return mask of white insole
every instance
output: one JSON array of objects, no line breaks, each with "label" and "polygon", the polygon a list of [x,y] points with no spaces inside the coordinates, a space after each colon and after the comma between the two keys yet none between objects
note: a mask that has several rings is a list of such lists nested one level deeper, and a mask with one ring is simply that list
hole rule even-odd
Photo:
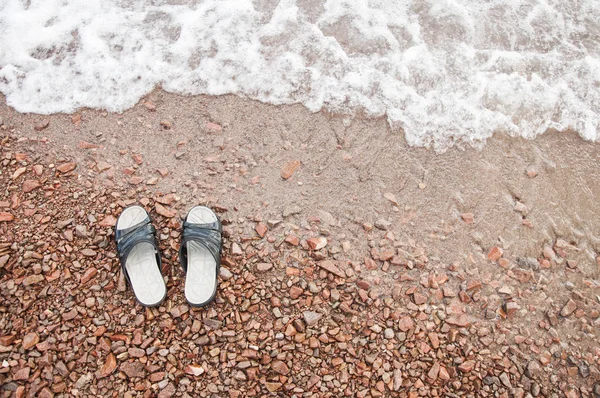
[{"label": "white insole", "polygon": [[[166,296],[166,286],[158,266],[155,255],[155,250],[152,244],[145,242],[141,242],[134,246],[129,253],[125,266],[135,295],[140,302],[146,306],[154,306],[159,304]],[[148,217],[146,212],[141,206],[132,206],[125,209],[119,218],[117,225],[117,229],[121,230],[131,227],[144,221]]]},{"label": "white insole", "polygon": [[[191,241],[187,243],[187,253],[188,259],[186,280],[185,283],[185,296],[189,303],[193,305],[200,305],[209,301],[213,296],[216,290],[217,274],[217,263],[209,250],[201,244],[196,242]],[[187,222],[195,224],[203,224],[216,222],[217,218],[211,209],[203,206],[196,206],[188,213]]]}]

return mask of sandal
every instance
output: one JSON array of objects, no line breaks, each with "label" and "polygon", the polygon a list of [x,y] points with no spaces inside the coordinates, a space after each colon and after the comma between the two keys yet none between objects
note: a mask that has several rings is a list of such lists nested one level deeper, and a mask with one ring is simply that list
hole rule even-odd
[{"label": "sandal", "polygon": [[162,275],[160,254],[155,235],[156,231],[147,212],[141,206],[135,205],[124,209],[117,221],[115,228],[115,238],[118,254],[122,267],[122,272],[132,288],[136,298],[143,306],[150,307],[158,306],[166,297],[167,289]]},{"label": "sandal", "polygon": [[185,298],[192,307],[203,307],[214,300],[217,288],[217,278],[219,271],[222,246],[222,225],[216,214],[206,206],[195,206],[188,214],[183,225],[182,239],[179,254],[181,265],[186,273],[185,290]]}]

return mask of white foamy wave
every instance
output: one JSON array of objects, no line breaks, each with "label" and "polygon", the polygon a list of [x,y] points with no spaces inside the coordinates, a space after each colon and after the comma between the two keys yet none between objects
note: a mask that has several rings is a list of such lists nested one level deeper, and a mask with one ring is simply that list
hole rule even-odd
[{"label": "white foamy wave", "polygon": [[440,150],[457,142],[480,142],[496,131],[532,138],[550,128],[577,130],[586,140],[600,139],[600,2],[596,0],[410,0],[401,2],[390,0],[151,0],[1,0],[0,11],[0,88],[10,105],[22,112],[50,113],[74,111],[81,107],[102,108],[112,111],[124,111],[159,84],[167,91],[185,94],[238,94],[272,104],[301,103],[314,112],[323,109],[338,113],[386,116],[392,127],[403,129],[411,145],[433,145]]}]

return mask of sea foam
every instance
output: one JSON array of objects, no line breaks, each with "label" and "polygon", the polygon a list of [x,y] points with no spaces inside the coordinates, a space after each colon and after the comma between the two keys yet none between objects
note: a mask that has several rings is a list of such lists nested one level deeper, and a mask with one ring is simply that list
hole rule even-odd
[{"label": "sea foam", "polygon": [[497,131],[530,139],[550,128],[576,130],[586,140],[600,139],[600,2],[596,0],[370,0],[201,0],[0,0],[0,91],[17,111],[41,113],[72,112],[83,106],[123,112],[157,86],[174,93],[219,95],[231,93],[273,104],[303,103],[311,111],[325,110],[348,115],[361,114],[386,117],[393,129],[402,128],[410,145],[431,145],[441,150],[456,143],[480,143]]}]

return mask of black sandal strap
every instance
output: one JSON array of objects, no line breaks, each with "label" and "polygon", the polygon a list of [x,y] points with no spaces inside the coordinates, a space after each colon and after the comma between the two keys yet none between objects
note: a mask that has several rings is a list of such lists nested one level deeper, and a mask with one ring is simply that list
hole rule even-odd
[{"label": "black sandal strap", "polygon": [[179,254],[180,256],[180,261],[185,271],[187,272],[187,243],[193,241],[203,245],[211,254],[215,260],[218,268],[220,265],[220,259],[222,248],[222,231],[221,222],[218,220],[212,223],[200,224],[192,223],[185,221],[183,225],[183,230]]},{"label": "black sandal strap", "polygon": [[138,244],[144,242],[150,243],[154,248],[159,270],[161,270],[161,258],[158,249],[158,243],[156,239],[156,229],[151,223],[150,217],[145,220],[131,227],[125,229],[115,230],[115,237],[117,250],[124,274],[128,281],[130,282],[128,273],[125,266],[127,258],[132,249]]}]

